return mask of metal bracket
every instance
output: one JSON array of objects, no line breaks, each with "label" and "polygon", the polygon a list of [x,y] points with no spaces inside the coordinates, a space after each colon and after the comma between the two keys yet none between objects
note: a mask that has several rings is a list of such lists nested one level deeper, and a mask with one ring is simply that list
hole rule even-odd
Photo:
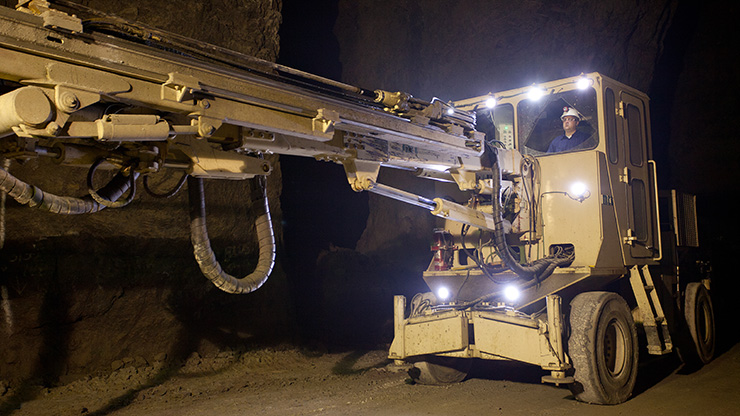
[{"label": "metal bracket", "polygon": [[372,162],[353,159],[346,159],[342,161],[350,185],[354,191],[359,192],[371,189],[376,181],[379,173],[380,165],[378,162]]},{"label": "metal bracket", "polygon": [[469,171],[461,169],[451,169],[450,172],[458,186],[461,191],[472,190],[477,189],[479,185],[476,179],[476,173],[473,171]]},{"label": "metal bracket", "polygon": [[624,244],[628,245],[633,246],[635,241],[637,241],[637,237],[635,236],[634,235],[634,231],[631,229],[627,229],[626,232],[627,232],[627,236],[623,237]]},{"label": "metal bracket", "polygon": [[55,86],[54,97],[57,108],[66,113],[71,113],[100,101],[101,97],[100,93],[91,92],[61,85]]},{"label": "metal bracket", "polygon": [[185,138],[177,144],[177,148],[187,155],[191,162],[189,174],[195,177],[240,180],[251,178],[258,175],[267,175],[271,173],[272,167],[268,160],[244,155],[234,152],[220,150],[206,141],[193,138]]},{"label": "metal bracket", "polygon": [[36,83],[46,85],[50,83],[56,86],[63,86],[70,89],[86,91],[97,94],[108,95],[112,95],[130,91],[132,87],[127,80],[117,75],[89,68],[62,63],[53,62],[46,65],[47,79],[37,80],[29,80],[25,83],[32,84]]},{"label": "metal bracket", "polygon": [[196,122],[198,127],[198,137],[209,137],[213,135],[221,126],[223,124],[223,120],[207,116],[199,115]]},{"label": "metal bracket", "polygon": [[625,166],[622,173],[619,176],[620,183],[621,182],[629,184],[631,179],[631,172],[629,168]]},{"label": "metal bracket", "polygon": [[330,140],[333,136],[337,124],[341,122],[341,120],[338,112],[331,110],[321,108],[317,110],[317,115],[312,120],[312,126],[313,132],[323,136],[324,141]]},{"label": "metal bracket", "polygon": [[195,77],[178,73],[172,73],[168,73],[168,79],[161,87],[161,99],[181,103],[187,100],[194,100],[194,92],[201,91],[201,86],[199,81]]}]

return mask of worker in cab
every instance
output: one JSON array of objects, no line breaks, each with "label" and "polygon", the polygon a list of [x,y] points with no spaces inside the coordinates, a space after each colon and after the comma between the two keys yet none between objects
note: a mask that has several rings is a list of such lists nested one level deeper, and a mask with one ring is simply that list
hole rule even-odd
[{"label": "worker in cab", "polygon": [[549,153],[555,153],[567,151],[576,148],[590,138],[590,134],[576,129],[581,119],[580,113],[574,108],[570,107],[564,107],[561,117],[564,133],[552,140],[547,151]]}]

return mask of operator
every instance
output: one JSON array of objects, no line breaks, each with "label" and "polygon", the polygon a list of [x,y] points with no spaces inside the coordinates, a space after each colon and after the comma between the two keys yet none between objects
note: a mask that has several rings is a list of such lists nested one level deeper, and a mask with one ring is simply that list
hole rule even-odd
[{"label": "operator", "polygon": [[572,149],[585,142],[591,135],[576,129],[581,119],[579,112],[575,108],[569,107],[564,107],[561,117],[564,133],[552,140],[546,152],[551,153],[563,152]]}]

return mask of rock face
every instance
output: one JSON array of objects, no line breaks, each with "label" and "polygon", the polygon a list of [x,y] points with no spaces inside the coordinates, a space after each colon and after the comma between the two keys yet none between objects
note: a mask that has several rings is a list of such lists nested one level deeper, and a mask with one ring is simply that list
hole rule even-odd
[{"label": "rock face", "polygon": [[465,98],[593,71],[598,71],[642,90],[647,90],[652,80],[654,66],[664,46],[664,40],[676,7],[676,3],[669,0],[634,3],[577,1],[566,4],[533,0],[519,2],[476,0],[464,2],[436,1],[387,2],[380,8],[376,2],[339,0],[340,11],[336,29],[339,38],[344,81],[395,91],[401,89],[428,100],[434,96],[444,100]]},{"label": "rock face", "polygon": [[[284,334],[291,308],[286,308],[286,281],[280,264],[261,291],[247,297],[223,294],[202,276],[194,260],[190,240],[187,192],[184,188],[178,195],[162,201],[141,192],[131,205],[120,210],[108,209],[92,216],[59,216],[23,207],[11,200],[6,203],[5,245],[0,254],[0,380],[42,382],[47,385],[110,368],[112,363],[134,356],[150,362],[166,355],[172,362],[186,357],[196,350],[205,355],[226,348],[239,348]],[[95,0],[80,2],[89,7],[265,59],[275,61],[278,51],[281,2],[277,0],[198,2],[178,0],[164,2]],[[252,184],[248,181],[205,181],[209,233],[217,255],[226,272],[242,277],[254,269],[257,259]],[[59,195],[84,196],[86,169],[63,168],[42,160],[9,167],[12,174],[46,191]],[[275,168],[267,183],[277,235],[281,236],[280,188],[282,180],[277,157],[272,158]]]}]

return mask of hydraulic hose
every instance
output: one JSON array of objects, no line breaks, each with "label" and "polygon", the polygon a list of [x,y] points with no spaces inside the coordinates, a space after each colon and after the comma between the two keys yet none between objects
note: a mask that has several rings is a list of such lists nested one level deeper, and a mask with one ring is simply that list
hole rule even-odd
[{"label": "hydraulic hose", "polygon": [[261,202],[258,206],[261,211],[255,222],[259,248],[259,256],[255,270],[250,274],[240,279],[230,275],[224,272],[211,247],[206,226],[206,221],[204,188],[202,179],[190,176],[188,180],[191,226],[191,237],[195,258],[203,274],[218,288],[228,293],[239,294],[253,292],[262,286],[268,278],[275,264],[275,239],[271,221],[268,200],[264,186]]},{"label": "hydraulic hose", "polygon": [[167,192],[163,193],[158,193],[151,189],[149,185],[148,180],[149,176],[147,175],[144,176],[142,181],[145,191],[151,196],[158,199],[162,199],[169,198],[177,194],[185,183],[188,177],[188,173],[184,173],[178,181],[174,188]]},{"label": "hydraulic hose", "polygon": [[[4,246],[6,234],[6,201],[7,193],[3,191],[0,194],[0,248],[1,250]],[[1,164],[3,170],[7,170],[10,165],[10,159],[2,159]]]},{"label": "hydraulic hose", "polygon": [[[539,282],[546,278],[553,272],[556,267],[561,267],[569,265],[574,260],[574,255],[570,255],[565,257],[553,256],[539,259],[527,265],[520,264],[512,255],[507,244],[503,223],[503,210],[498,198],[494,198],[493,207],[494,228],[493,235],[493,243],[498,253],[505,265],[525,281],[529,281],[533,279]],[[492,153],[490,157],[493,183],[493,195],[498,195],[501,184],[501,172],[498,165],[497,157]]]},{"label": "hydraulic hose", "polygon": [[132,172],[129,176],[129,181],[130,191],[127,198],[124,200],[110,200],[104,195],[100,195],[94,188],[93,183],[93,179],[98,167],[106,160],[104,158],[100,158],[92,164],[87,176],[87,182],[88,192],[94,201],[109,208],[121,208],[127,206],[133,201],[136,194],[136,180],[138,177],[138,173]]},{"label": "hydraulic hose", "polygon": [[[26,183],[13,176],[5,168],[0,168],[0,189],[15,199],[18,203],[50,212],[68,215],[93,213],[103,210],[106,206],[96,201],[89,194],[82,198],[59,196],[43,191],[37,187]],[[108,201],[116,201],[124,194],[135,181],[139,173],[132,173],[133,177],[127,176],[120,171],[109,183],[97,192],[98,196]]]}]

